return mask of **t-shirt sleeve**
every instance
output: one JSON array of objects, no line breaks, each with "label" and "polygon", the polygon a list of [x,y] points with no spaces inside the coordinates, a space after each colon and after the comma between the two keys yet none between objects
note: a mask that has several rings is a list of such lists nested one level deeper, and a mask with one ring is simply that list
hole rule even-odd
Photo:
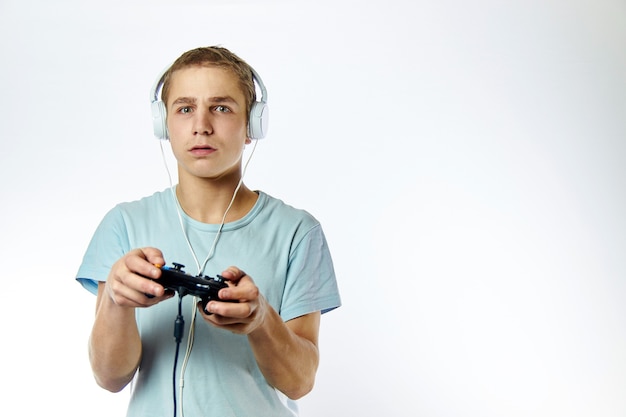
[{"label": "t-shirt sleeve", "polygon": [[290,257],[285,290],[283,294],[282,305],[280,315],[286,321],[315,311],[328,312],[340,306],[341,302],[332,260],[325,236],[320,225],[316,223],[303,237],[296,245]]},{"label": "t-shirt sleeve", "polygon": [[113,264],[127,252],[130,250],[128,236],[123,215],[118,206],[107,213],[97,228],[88,246],[76,276],[76,280],[86,289],[96,295],[97,293],[98,282],[105,281]]}]

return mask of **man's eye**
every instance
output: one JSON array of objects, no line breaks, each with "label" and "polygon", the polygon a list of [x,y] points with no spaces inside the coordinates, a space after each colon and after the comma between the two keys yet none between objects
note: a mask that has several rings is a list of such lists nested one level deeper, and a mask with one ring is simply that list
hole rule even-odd
[{"label": "man's eye", "polygon": [[179,111],[179,112],[184,114],[191,113],[192,110],[191,107],[182,107]]},{"label": "man's eye", "polygon": [[215,107],[215,111],[220,112],[228,112],[231,110],[228,107],[220,105],[216,106]]}]

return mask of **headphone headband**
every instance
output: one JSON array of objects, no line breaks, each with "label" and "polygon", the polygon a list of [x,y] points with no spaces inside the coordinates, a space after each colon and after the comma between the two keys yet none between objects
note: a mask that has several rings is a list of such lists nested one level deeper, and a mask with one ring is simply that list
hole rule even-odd
[{"label": "headphone headband", "polygon": [[[266,136],[268,125],[269,111],[267,103],[267,92],[264,84],[258,73],[249,65],[251,71],[253,80],[259,88],[262,97],[251,105],[248,123],[248,135],[250,139],[261,139]],[[150,96],[152,117],[154,134],[158,139],[165,140],[169,140],[169,133],[167,127],[166,119],[167,115],[165,103],[160,99],[159,94],[163,84],[163,80],[165,75],[171,67],[171,65],[163,70],[157,78],[150,91]]]}]

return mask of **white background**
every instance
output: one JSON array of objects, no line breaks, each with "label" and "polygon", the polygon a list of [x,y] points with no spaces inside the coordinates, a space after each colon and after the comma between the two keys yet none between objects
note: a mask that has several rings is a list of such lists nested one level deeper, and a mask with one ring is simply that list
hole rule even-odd
[{"label": "white background", "polygon": [[186,49],[221,43],[254,65],[267,85],[271,112],[269,138],[259,143],[247,175],[247,183],[313,213],[323,223],[334,257],[344,306],[322,318],[321,363],[315,390],[301,402],[302,416],[626,416],[626,50],[626,3],[622,0],[422,0],[289,2],[285,1],[48,1],[0,0],[0,175],[3,195],[0,220],[1,298],[3,362],[1,399],[4,407],[16,407],[15,415],[64,414],[98,416],[123,415],[129,392],[111,394],[96,387],[89,370],[86,346],[96,300],[73,280],[86,245],[101,217],[117,202],[135,199],[168,186],[157,140],[152,137],[148,93],[157,73]]}]

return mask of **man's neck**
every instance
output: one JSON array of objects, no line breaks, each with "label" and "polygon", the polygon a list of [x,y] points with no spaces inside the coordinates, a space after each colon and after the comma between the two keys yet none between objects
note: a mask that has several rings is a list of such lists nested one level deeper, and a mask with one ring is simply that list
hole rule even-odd
[{"label": "man's neck", "polygon": [[210,181],[198,178],[190,179],[181,179],[176,189],[176,195],[181,206],[187,215],[200,222],[211,224],[220,224],[226,215],[225,222],[232,222],[245,216],[252,209],[259,195],[249,189],[242,183],[229,210],[228,209],[240,179],[226,179],[218,181]]}]

